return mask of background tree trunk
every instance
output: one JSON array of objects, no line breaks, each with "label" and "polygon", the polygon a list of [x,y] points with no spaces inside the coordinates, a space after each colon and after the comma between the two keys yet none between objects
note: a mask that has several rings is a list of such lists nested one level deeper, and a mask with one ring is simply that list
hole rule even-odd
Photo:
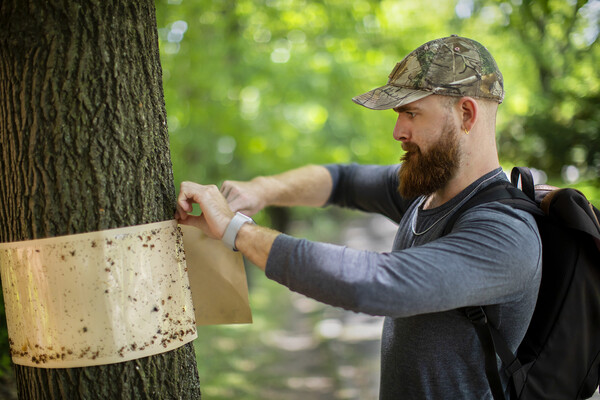
[{"label": "background tree trunk", "polygon": [[[94,231],[172,219],[175,211],[175,197],[170,158],[154,6],[153,0],[92,0],[86,1],[0,0],[0,159],[0,242],[17,241]],[[77,369],[49,369],[15,366],[19,397],[25,399],[197,399],[201,395],[193,345],[190,343],[171,352],[123,363]]]}]

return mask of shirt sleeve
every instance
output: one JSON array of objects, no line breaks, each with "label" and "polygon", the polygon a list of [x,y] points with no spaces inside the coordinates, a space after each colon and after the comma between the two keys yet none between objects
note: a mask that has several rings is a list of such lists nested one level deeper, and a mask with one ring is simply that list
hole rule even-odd
[{"label": "shirt sleeve", "polygon": [[324,166],[329,170],[333,183],[333,188],[327,204],[331,204],[363,211],[381,214],[398,223],[411,203],[411,199],[403,199],[398,192],[398,170],[400,165],[381,166],[377,165],[361,165],[355,164],[341,165],[334,164]]},{"label": "shirt sleeve", "polygon": [[274,243],[265,268],[267,276],[293,290],[328,304],[359,312],[396,318],[426,313],[444,311],[466,306],[494,304],[518,300],[526,287],[539,283],[541,267],[541,244],[535,222],[529,214],[499,203],[488,203],[465,212],[457,222],[450,234],[424,245],[390,253],[380,253],[350,249],[346,247],[297,239],[281,234]]}]

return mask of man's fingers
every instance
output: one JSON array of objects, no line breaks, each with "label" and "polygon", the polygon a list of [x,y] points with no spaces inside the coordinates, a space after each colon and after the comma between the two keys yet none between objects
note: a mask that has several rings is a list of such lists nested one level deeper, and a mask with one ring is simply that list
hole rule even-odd
[{"label": "man's fingers", "polygon": [[[178,197],[177,208],[178,220],[182,223],[195,226],[203,230],[208,236],[219,239],[223,234],[233,214],[226,200],[223,196],[218,187],[214,185],[202,185],[191,182],[182,182]],[[195,216],[191,214],[194,202],[200,205],[201,215]]]},{"label": "man's fingers", "polygon": [[253,192],[247,183],[234,181],[224,181],[220,189],[220,191],[227,201],[229,208],[232,212],[241,212],[248,215],[256,214],[261,209],[257,204],[257,197]]},{"label": "man's fingers", "polygon": [[188,213],[192,212],[193,208],[193,203],[195,202],[195,198],[199,185],[192,182],[182,182],[180,186],[180,191],[177,198],[175,218],[180,222],[186,221],[190,215]]},{"label": "man's fingers", "polygon": [[226,180],[221,187],[220,190],[220,191],[226,199],[228,197],[232,188],[231,187]]},{"label": "man's fingers", "polygon": [[248,215],[248,208],[243,199],[238,196],[236,196],[233,200],[229,201],[229,208],[230,208],[232,212],[241,212]]},{"label": "man's fingers", "polygon": [[232,212],[236,212],[239,211],[239,206],[235,203],[239,203],[240,196],[239,195],[235,195],[231,198],[228,198],[226,199],[229,207]]},{"label": "man's fingers", "polygon": [[201,199],[199,194],[208,189],[215,188],[217,187],[213,185],[204,186],[193,182],[182,182],[181,185],[177,203],[179,209],[187,213],[192,212],[194,203],[199,203]]},{"label": "man's fingers", "polygon": [[185,220],[187,219],[188,215],[188,213],[184,210],[182,208],[179,204],[180,203],[177,203],[176,208],[175,219],[184,221]]},{"label": "man's fingers", "polygon": [[178,196],[177,203],[178,208],[186,212],[191,212],[193,208],[192,205],[192,201],[194,194],[185,182],[181,184],[180,192]]}]

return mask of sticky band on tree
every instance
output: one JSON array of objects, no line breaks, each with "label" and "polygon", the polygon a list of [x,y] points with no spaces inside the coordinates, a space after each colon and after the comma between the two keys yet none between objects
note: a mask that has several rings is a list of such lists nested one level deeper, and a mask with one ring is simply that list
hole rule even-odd
[{"label": "sticky band on tree", "polygon": [[11,355],[15,364],[44,368],[71,368],[116,363],[158,354],[180,347],[197,337],[196,326],[181,233],[175,220],[156,223],[59,237],[0,244],[0,266]]}]

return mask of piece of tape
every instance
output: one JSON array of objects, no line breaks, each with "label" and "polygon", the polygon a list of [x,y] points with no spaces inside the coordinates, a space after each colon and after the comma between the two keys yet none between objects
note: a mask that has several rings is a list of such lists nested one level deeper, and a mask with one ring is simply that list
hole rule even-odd
[{"label": "piece of tape", "polygon": [[69,368],[116,363],[158,354],[177,348],[197,337],[194,313],[181,235],[176,220],[81,234],[35,240],[0,244],[0,266],[11,355],[14,363],[27,366],[47,368]]}]

